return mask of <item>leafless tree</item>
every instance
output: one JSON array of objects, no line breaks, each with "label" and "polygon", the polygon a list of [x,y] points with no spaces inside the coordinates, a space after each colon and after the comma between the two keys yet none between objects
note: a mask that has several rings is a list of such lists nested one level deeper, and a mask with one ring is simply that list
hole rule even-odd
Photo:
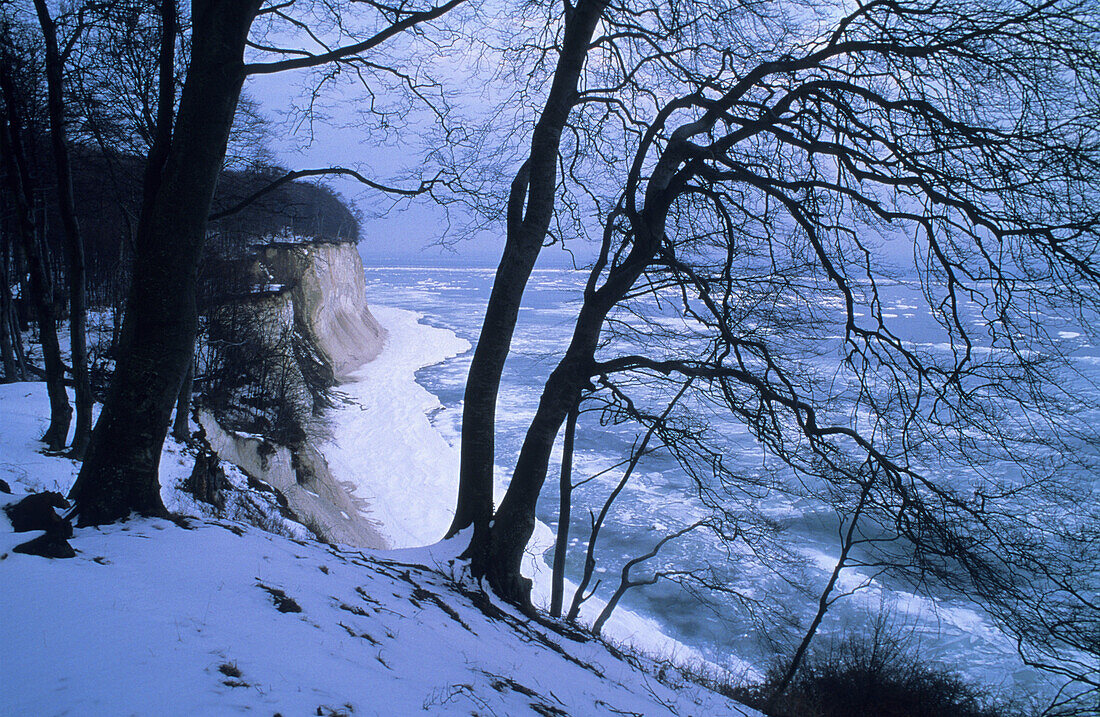
[{"label": "leafless tree", "polygon": [[[203,0],[192,4],[188,71],[172,122],[175,94],[170,82],[174,41],[170,23],[175,14],[173,4],[162,5],[163,28],[156,130],[144,186],[144,198],[136,232],[133,274],[115,374],[72,496],[82,525],[113,521],[132,513],[163,514],[156,469],[171,412],[191,358],[197,326],[195,284],[215,182],[223,164],[229,133],[246,76],[330,65],[353,67],[357,62],[385,66],[378,54],[392,38],[412,33],[461,4],[463,0],[432,4],[351,3],[340,5]],[[308,20],[312,12],[337,12],[324,34],[308,33]],[[348,38],[340,13],[348,19],[361,12],[361,33]],[[304,44],[295,46],[277,44],[289,35],[301,38]]]},{"label": "leafless tree", "polygon": [[[1100,19],[1094,4],[1072,1],[1044,3],[867,3],[827,17],[754,7],[754,22],[727,28],[729,44],[700,49],[695,60],[713,63],[708,73],[686,65],[634,146],[619,200],[604,216],[601,252],[589,276],[571,343],[550,376],[492,526],[487,574],[497,593],[525,604],[528,590],[519,570],[556,433],[592,378],[611,391],[625,380],[644,386],[669,375],[694,380],[696,404],[715,406],[745,425],[764,450],[785,462],[796,479],[858,495],[860,465],[877,475],[861,519],[893,535],[877,545],[880,566],[919,579],[949,585],[978,599],[995,619],[1040,655],[1063,649],[1083,657],[1061,662],[1078,695],[1098,687],[1092,640],[1098,615],[1087,586],[1097,567],[1083,547],[1095,541],[1095,520],[1058,490],[1094,467],[1095,436],[1057,338],[1041,316],[1068,316],[1087,331],[1100,295],[1097,135]],[[920,309],[934,317],[934,336],[917,336],[887,307],[895,271],[883,257],[877,236],[902,236],[914,241]],[[602,347],[606,328],[633,335],[646,352],[618,354]],[[719,450],[699,448],[715,483],[734,479]],[[659,322],[638,335],[633,318],[670,312],[684,324],[678,332]],[[923,468],[936,462],[959,473],[949,486]],[[1025,627],[1012,610],[1043,596]],[[678,52],[653,40],[667,57]]]},{"label": "leafless tree", "polygon": [[12,289],[15,272],[13,268],[13,253],[9,233],[5,230],[0,228],[0,358],[4,371],[4,380],[7,382],[28,380],[22,344],[22,338],[15,310]]},{"label": "leafless tree", "polygon": [[36,94],[39,75],[35,49],[26,35],[7,16],[0,16],[0,84],[3,96],[2,126],[0,130],[0,155],[3,159],[5,195],[13,208],[15,234],[19,239],[29,278],[27,285],[38,325],[50,405],[50,423],[42,439],[53,452],[65,449],[72,413],[64,383],[64,368],[57,331],[58,317],[55,295],[55,284],[48,246],[44,240],[41,224],[35,216],[35,185],[28,156],[26,135],[29,125],[29,111],[35,106],[29,102]]},{"label": "leafless tree", "polygon": [[474,535],[468,554],[473,575],[484,576],[492,502],[496,397],[526,283],[544,245],[586,235],[585,216],[604,211],[614,200],[605,179],[621,169],[628,147],[644,133],[645,118],[654,112],[665,83],[699,63],[691,54],[705,54],[738,14],[754,15],[736,3],[701,4],[677,0],[659,4],[584,0],[572,2],[525,5],[523,9],[544,15],[546,31],[538,38],[507,38],[512,47],[491,46],[519,87],[506,103],[532,113],[504,127],[489,127],[489,134],[474,141],[475,153],[489,147],[493,158],[476,166],[494,178],[505,176],[500,146],[520,144],[519,158],[498,193],[488,189],[470,203],[488,219],[503,222],[506,240],[471,365],[464,397],[459,498],[450,536],[472,525]]},{"label": "leafless tree", "polygon": [[473,526],[473,536],[469,552],[474,575],[482,575],[493,509],[493,476],[496,401],[504,363],[509,351],[524,288],[546,238],[553,217],[558,188],[559,151],[563,132],[577,99],[580,80],[595,30],[608,3],[604,0],[580,0],[576,4],[565,3],[560,47],[547,98],[532,131],[530,152],[514,176],[507,199],[506,242],[473,357],[464,395],[459,494],[455,517],[448,535]]},{"label": "leafless tree", "polygon": [[63,48],[58,32],[58,26],[44,0],[35,0],[34,5],[43,40],[47,94],[47,105],[58,205],[63,227],[69,301],[70,357],[76,402],[76,425],[70,452],[73,457],[82,459],[91,435],[93,403],[89,373],[86,327],[86,277],[84,244],[79,229],[74,201],[71,162],[64,93],[64,66],[68,51],[84,28],[79,20]]}]

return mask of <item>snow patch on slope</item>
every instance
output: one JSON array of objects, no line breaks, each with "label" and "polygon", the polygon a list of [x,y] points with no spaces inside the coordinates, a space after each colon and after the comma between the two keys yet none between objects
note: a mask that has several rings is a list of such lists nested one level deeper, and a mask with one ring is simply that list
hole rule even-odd
[{"label": "snow patch on slope", "polygon": [[[186,528],[161,519],[133,519],[119,524],[76,530],[71,542],[78,557],[59,561],[9,552],[32,533],[13,534],[7,517],[0,511],[0,643],[7,649],[0,677],[0,714],[223,714],[239,712],[368,715],[423,714],[757,715],[718,695],[686,683],[671,669],[659,680],[653,663],[621,661],[599,642],[546,629],[451,581],[445,574],[454,544],[415,550],[362,553],[284,537],[226,520],[188,518]],[[49,413],[43,384],[0,385],[0,475],[17,494],[0,494],[0,505],[16,502],[29,489],[68,490],[77,466],[66,458],[41,455],[37,438]],[[166,504],[185,510],[191,499],[174,488],[191,469],[184,450],[170,443],[160,470]]]},{"label": "snow patch on slope", "polygon": [[753,713],[699,687],[670,688],[647,672],[615,658],[599,642],[577,642],[532,624],[508,610],[461,593],[444,577],[421,566],[294,541],[230,524],[195,521],[188,530],[162,520],[136,520],[106,528],[78,530],[73,542],[79,557],[63,562],[10,553],[0,565],[5,587],[0,596],[0,642],[13,647],[0,678],[0,714],[224,714],[232,712],[379,715],[432,714],[614,714],[747,715]]}]

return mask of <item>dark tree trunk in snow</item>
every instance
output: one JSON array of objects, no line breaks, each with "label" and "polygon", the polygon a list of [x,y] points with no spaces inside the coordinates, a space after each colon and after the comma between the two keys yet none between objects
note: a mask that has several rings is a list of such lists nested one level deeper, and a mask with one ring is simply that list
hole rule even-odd
[{"label": "dark tree trunk in snow", "polygon": [[656,253],[659,237],[663,236],[663,225],[667,203],[653,215],[644,211],[636,223],[636,241],[621,264],[611,268],[603,285],[595,289],[595,283],[603,268],[601,260],[591,274],[590,284],[579,312],[571,342],[565,354],[546,382],[537,411],[528,429],[506,494],[493,519],[486,572],[491,586],[499,596],[523,606],[530,606],[530,580],[522,577],[520,567],[524,550],[533,532],[537,501],[547,475],[551,451],[559,429],[591,378],[593,363],[604,321],[611,310],[629,291]]},{"label": "dark tree trunk in snow", "polygon": [[[0,317],[0,325],[6,326],[9,339],[9,345],[13,353],[14,373],[10,375],[13,381],[28,381],[26,357],[22,342],[21,327],[11,291],[12,283],[18,279],[19,286],[23,285],[22,276],[19,267],[21,262],[17,262],[18,248],[15,244],[12,232],[7,229],[0,259],[3,264],[6,304]],[[4,130],[0,125],[0,135]]]},{"label": "dark tree trunk in snow", "polygon": [[554,210],[560,137],[577,97],[577,88],[593,32],[606,6],[606,0],[580,0],[568,15],[560,54],[546,103],[533,132],[530,155],[513,180],[509,199],[506,244],[496,275],[465,388],[461,446],[460,484],[456,515],[448,536],[473,525],[474,533],[468,553],[474,575],[485,575],[484,561],[489,540],[489,524],[492,517],[495,418],[496,402],[504,363],[508,355],[524,289],[542,247]]},{"label": "dark tree trunk in snow", "polygon": [[115,521],[134,511],[148,515],[164,514],[157,475],[158,461],[173,407],[192,356],[197,325],[196,304],[196,278],[211,202],[244,78],[243,54],[248,31],[259,6],[258,1],[209,0],[194,3],[191,59],[170,148],[151,201],[145,204],[137,233],[131,285],[115,374],[81,471],[72,493],[81,526]]},{"label": "dark tree trunk in snow", "polygon": [[191,437],[190,432],[189,418],[194,372],[194,359],[189,364],[177,398],[174,420],[172,430],[173,437],[178,441],[185,443],[189,442]]},{"label": "dark tree trunk in snow", "polygon": [[86,338],[86,290],[84,246],[79,232],[74,203],[71,168],[65,126],[65,113],[62,92],[62,60],[57,42],[56,26],[50,15],[44,0],[33,0],[45,42],[46,73],[48,92],[48,111],[52,149],[57,183],[58,205],[64,231],[69,292],[71,360],[76,402],[76,426],[70,450],[72,457],[80,459],[84,455],[91,432],[92,422],[91,411],[93,402],[88,369]]},{"label": "dark tree trunk in snow", "polygon": [[0,154],[3,158],[6,189],[14,206],[17,225],[16,232],[20,239],[30,276],[29,291],[39,327],[50,407],[50,423],[42,439],[51,451],[59,451],[65,448],[72,413],[64,383],[64,371],[57,332],[57,319],[46,244],[39,240],[33,220],[28,171],[22,149],[21,131],[22,121],[18,112],[18,98],[7,57],[0,57],[0,82],[4,97],[5,113],[0,131]]},{"label": "dark tree trunk in snow", "polygon": [[[495,592],[503,598],[521,605],[529,605],[531,582],[519,574],[523,552],[533,531],[535,520],[534,508],[547,474],[550,453],[559,429],[583,385],[587,382],[589,364],[586,336],[578,342],[576,334],[569,351],[548,379],[535,416],[528,429],[514,473],[506,494],[494,518],[487,567],[487,577]],[[597,323],[595,337],[600,332]]]}]

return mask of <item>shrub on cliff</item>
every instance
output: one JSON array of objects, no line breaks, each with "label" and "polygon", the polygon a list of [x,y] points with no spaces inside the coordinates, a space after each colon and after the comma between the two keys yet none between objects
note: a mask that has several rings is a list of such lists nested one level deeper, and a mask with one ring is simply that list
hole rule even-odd
[{"label": "shrub on cliff", "polygon": [[295,331],[287,299],[276,293],[228,301],[213,308],[206,320],[206,329],[203,335],[201,382],[203,405],[214,413],[222,425],[233,430],[258,434],[283,445],[297,446],[305,439],[305,427],[314,413],[314,399],[295,357]]}]

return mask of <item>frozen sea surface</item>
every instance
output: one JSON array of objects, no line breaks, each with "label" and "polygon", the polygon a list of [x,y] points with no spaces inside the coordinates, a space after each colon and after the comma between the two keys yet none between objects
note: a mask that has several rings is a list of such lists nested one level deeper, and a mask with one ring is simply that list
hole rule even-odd
[{"label": "frozen sea surface", "polygon": [[[917,595],[909,586],[893,584],[853,568],[844,572],[841,588],[860,588],[833,608],[821,629],[822,639],[842,636],[866,623],[871,616],[886,611],[897,629],[907,634],[925,655],[946,667],[957,669],[999,691],[1043,692],[1046,679],[1021,664],[1014,646],[968,601]],[[778,604],[771,614],[754,616],[735,600],[712,596],[702,601],[693,593],[669,582],[628,592],[622,606],[652,621],[675,641],[697,647],[704,657],[743,672],[764,667],[776,620],[806,619],[818,596],[791,589],[786,576],[740,571],[733,560],[722,577],[745,594],[769,592]],[[497,492],[502,491],[545,381],[568,341],[585,274],[576,270],[535,270],[526,293],[498,401]],[[673,460],[656,455],[643,463],[614,507],[599,542],[595,577],[600,581],[595,597],[606,599],[617,584],[623,562],[647,551],[664,535],[700,517],[700,509]],[[367,296],[370,303],[418,312],[423,323],[447,330],[470,344],[475,343],[495,270],[424,267],[367,268]],[[836,518],[803,503],[776,501],[766,507],[799,540],[796,551],[811,584],[823,584],[836,556]],[[446,350],[454,356],[416,371],[419,383],[439,402],[431,407],[431,423],[453,449],[457,445],[461,423],[461,400],[471,353]],[[576,442],[575,479],[610,469],[621,459],[637,435],[625,429],[582,425]],[[572,581],[579,578],[589,528],[589,511],[598,511],[619,474],[612,470],[576,492],[568,571]],[[551,559],[558,498],[555,475],[559,446],[539,508],[544,527],[538,531],[529,549],[543,569]],[[905,317],[909,341],[919,343],[931,319],[901,286],[881,311]],[[760,468],[762,459],[741,427],[731,424],[727,432],[747,470]],[[1095,352],[1073,328],[1057,326],[1057,335],[1088,364]],[[669,561],[691,560],[714,546],[692,538],[668,550]],[[938,350],[930,341],[924,348]]]}]

